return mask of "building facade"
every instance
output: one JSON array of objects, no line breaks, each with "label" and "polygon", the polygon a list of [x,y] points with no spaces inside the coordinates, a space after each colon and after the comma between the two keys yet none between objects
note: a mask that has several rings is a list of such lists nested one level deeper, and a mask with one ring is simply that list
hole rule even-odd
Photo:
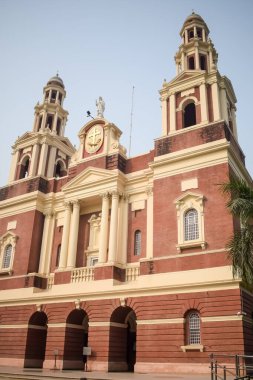
[{"label": "building facade", "polygon": [[171,82],[164,82],[160,91],[162,116],[162,134],[154,142],[154,148],[146,154],[129,159],[120,143],[121,130],[103,117],[104,107],[102,98],[97,102],[98,116],[84,125],[79,132],[80,143],[77,150],[64,135],[68,112],[62,107],[66,95],[64,84],[58,75],[50,79],[45,88],[42,102],[36,105],[33,129],[17,139],[14,143],[8,184],[0,189],[0,365],[41,368],[53,368],[55,356],[58,367],[65,369],[83,369],[86,362],[90,370],[153,372],[178,370],[199,372],[208,371],[209,354],[213,352],[250,354],[253,347],[252,322],[252,294],[244,288],[239,278],[234,280],[225,247],[235,228],[235,222],[227,210],[219,186],[233,175],[251,181],[245,166],[244,155],[237,141],[236,100],[231,81],[217,70],[217,53],[210,38],[208,26],[199,15],[192,13],[185,21],[180,32],[182,41],[175,58],[177,74]]}]

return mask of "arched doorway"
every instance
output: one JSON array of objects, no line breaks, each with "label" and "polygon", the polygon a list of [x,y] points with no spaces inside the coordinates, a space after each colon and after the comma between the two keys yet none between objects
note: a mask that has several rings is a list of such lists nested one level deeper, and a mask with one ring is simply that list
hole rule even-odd
[{"label": "arched doorway", "polygon": [[83,355],[83,347],[87,347],[88,343],[88,317],[84,310],[80,309],[76,309],[71,312],[67,318],[66,324],[65,337],[63,359],[63,369],[71,369],[82,370],[84,369],[84,365],[87,361],[87,357]]},{"label": "arched doorway", "polygon": [[45,357],[46,346],[47,334],[47,321],[48,323],[47,315],[43,312],[36,311],[31,317],[29,321],[27,336],[26,345],[24,365],[25,368],[43,368],[43,364]]},{"label": "arched doorway", "polygon": [[136,359],[136,316],[134,311],[129,307],[122,307],[117,308],[111,315],[110,324],[109,344],[108,367],[108,371],[129,371],[133,372]]}]

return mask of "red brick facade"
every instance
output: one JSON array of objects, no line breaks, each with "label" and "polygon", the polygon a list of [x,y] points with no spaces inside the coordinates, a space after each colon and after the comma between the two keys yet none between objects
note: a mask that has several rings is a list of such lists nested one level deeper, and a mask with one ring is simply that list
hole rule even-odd
[{"label": "red brick facade", "polygon": [[[176,56],[178,74],[172,82],[164,82],[161,92],[162,112],[162,136],[155,140],[154,149],[140,156],[128,158],[119,140],[122,131],[102,117],[89,121],[79,132],[80,147],[76,150],[56,125],[40,125],[50,111],[57,121],[58,110],[64,122],[67,112],[55,100],[50,104],[50,89],[62,100],[65,95],[64,84],[58,76],[51,78],[44,90],[46,98],[42,104],[36,106],[34,129],[17,140],[8,185],[0,189],[0,364],[51,369],[56,355],[58,367],[81,369],[87,364],[90,370],[154,372],[174,372],[180,362],[182,372],[209,372],[208,362],[210,353],[251,354],[253,347],[252,322],[252,293],[244,287],[240,279],[233,278],[226,247],[228,241],[238,226],[226,209],[226,200],[220,191],[220,185],[236,174],[250,181],[245,167],[244,156],[237,141],[235,116],[224,110],[228,100],[233,106],[236,101],[231,84],[215,68],[216,52],[207,37],[209,30],[201,17],[194,14],[186,20],[181,33],[185,43],[185,61],[180,48]],[[191,65],[198,65],[198,43],[193,56],[192,41],[187,41],[188,30],[194,25],[202,30],[201,53],[205,52],[206,69],[184,67],[191,57]],[[26,174],[19,171],[22,159],[28,152],[30,156]],[[196,332],[191,330],[190,317],[195,318]],[[83,346],[87,351],[91,350],[91,355],[83,354]]]}]

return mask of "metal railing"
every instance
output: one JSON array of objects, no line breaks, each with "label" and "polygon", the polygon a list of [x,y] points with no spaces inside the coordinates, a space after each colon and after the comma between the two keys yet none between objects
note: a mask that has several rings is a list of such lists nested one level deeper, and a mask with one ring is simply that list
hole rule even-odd
[{"label": "metal railing", "polygon": [[211,354],[210,358],[211,380],[248,380],[253,379],[253,356],[246,355],[242,355],[216,354]]}]

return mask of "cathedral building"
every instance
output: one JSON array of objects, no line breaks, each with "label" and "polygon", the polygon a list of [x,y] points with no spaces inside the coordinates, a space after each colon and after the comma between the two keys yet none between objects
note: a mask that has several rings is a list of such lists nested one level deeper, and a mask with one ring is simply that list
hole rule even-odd
[{"label": "cathedral building", "polygon": [[253,344],[252,315],[253,295],[244,288],[239,278],[234,279],[225,246],[233,233],[235,224],[226,207],[219,185],[235,175],[250,182],[250,177],[245,167],[244,155],[238,143],[236,119],[236,97],[230,80],[219,73],[217,66],[218,55],[209,36],[209,30],[204,20],[193,12],[185,21],[180,32],[181,43],[175,57],[176,75],[170,82],[164,81],[160,93],[162,119],[161,132],[155,140],[153,149],[145,154],[130,159],[120,141],[121,129],[104,117],[104,103],[101,96],[97,102],[97,116],[80,128],[78,149],[64,136],[68,112],[64,109],[65,85],[58,75],[50,79],[44,88],[42,101],[36,105],[33,128],[14,141],[8,184],[0,189],[0,364],[31,368],[53,368],[55,358],[60,369],[83,369],[85,365],[92,371],[165,372],[179,370],[187,372],[207,372],[210,353],[252,354]]}]

